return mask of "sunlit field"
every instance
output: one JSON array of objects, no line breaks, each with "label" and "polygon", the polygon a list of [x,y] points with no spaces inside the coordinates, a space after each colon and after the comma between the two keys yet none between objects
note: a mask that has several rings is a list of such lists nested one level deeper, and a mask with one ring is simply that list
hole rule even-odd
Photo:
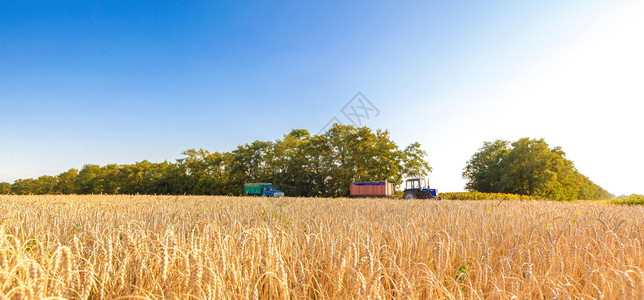
[{"label": "sunlit field", "polygon": [[0,299],[25,299],[45,297],[59,297],[77,299],[107,299],[122,296],[137,296],[141,298],[215,299],[220,298],[246,299],[279,298],[283,299],[366,298],[394,299],[479,298],[508,299],[565,297],[639,299],[644,298],[644,207],[583,202],[570,203],[539,201],[411,201],[378,199],[268,198],[178,196],[0,196]]}]

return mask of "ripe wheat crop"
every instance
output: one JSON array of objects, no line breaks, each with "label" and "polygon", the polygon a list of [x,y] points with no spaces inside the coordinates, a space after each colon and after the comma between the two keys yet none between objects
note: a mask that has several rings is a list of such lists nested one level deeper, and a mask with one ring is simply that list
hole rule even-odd
[{"label": "ripe wheat crop", "polygon": [[440,193],[440,198],[448,200],[542,200],[544,199],[534,196],[520,195],[516,194],[498,193],[467,192],[449,192],[447,193]]},{"label": "ripe wheat crop", "polygon": [[197,299],[307,299],[344,298],[421,299],[490,298],[494,299],[571,297],[619,299],[644,299],[644,207],[610,205],[595,203],[566,203],[539,201],[437,201],[418,200],[288,198],[276,199],[232,197],[165,196],[0,196],[0,299],[25,299],[51,297],[78,299],[106,299],[119,297]]}]

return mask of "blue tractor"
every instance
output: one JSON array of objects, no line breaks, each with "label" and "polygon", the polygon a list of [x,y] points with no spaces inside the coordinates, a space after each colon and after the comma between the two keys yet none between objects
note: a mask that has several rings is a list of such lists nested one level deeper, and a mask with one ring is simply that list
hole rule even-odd
[{"label": "blue tractor", "polygon": [[403,200],[422,199],[441,200],[436,189],[429,189],[429,181],[424,178],[411,178],[406,180],[404,193],[403,194]]}]

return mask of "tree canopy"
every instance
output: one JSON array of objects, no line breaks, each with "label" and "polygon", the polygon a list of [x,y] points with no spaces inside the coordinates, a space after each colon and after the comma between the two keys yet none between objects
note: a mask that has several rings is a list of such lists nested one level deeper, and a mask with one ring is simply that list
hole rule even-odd
[{"label": "tree canopy", "polygon": [[425,176],[431,169],[426,159],[426,153],[417,142],[401,149],[392,141],[388,131],[337,124],[323,134],[311,136],[308,131],[301,129],[292,130],[281,139],[274,141],[257,141],[239,146],[230,152],[212,152],[202,149],[191,149],[183,152],[183,157],[173,162],[156,163],[143,161],[127,165],[113,164],[102,166],[88,164],[79,170],[72,169],[56,176],[43,176],[36,179],[20,179],[11,184],[0,184],[0,193],[29,194],[137,194],[187,194],[210,195],[240,195],[245,182],[272,182],[291,196],[346,196],[349,192],[350,183],[356,181],[388,181],[400,184],[404,177]]},{"label": "tree canopy", "polygon": [[560,147],[550,148],[543,139],[534,139],[524,138],[512,143],[504,140],[497,140],[493,142],[487,142],[471,157],[463,171],[463,177],[467,180],[466,190],[491,193],[508,193],[541,197],[554,200],[599,199],[609,199],[613,196],[577,171],[572,161],[568,160]]}]

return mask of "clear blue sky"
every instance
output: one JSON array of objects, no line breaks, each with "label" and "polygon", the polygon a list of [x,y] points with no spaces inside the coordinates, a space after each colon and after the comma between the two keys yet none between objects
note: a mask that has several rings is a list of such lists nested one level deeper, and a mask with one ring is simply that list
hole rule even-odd
[{"label": "clear blue sky", "polygon": [[364,123],[373,128],[389,129],[400,147],[418,140],[429,153],[433,185],[443,191],[463,190],[464,180],[459,176],[468,158],[488,139],[544,138],[553,146],[562,146],[581,172],[614,194],[644,193],[641,122],[643,100],[644,6],[640,1],[558,1],[418,1],[414,2],[330,1],[235,1],[228,5],[217,1],[192,1],[185,4],[163,1],[0,1],[0,182],[56,174],[84,164],[130,163],[147,159],[153,161],[173,160],[190,147],[222,152],[256,139],[275,140],[295,127],[317,132],[334,116],[343,117],[339,109],[360,90],[381,112]]}]

